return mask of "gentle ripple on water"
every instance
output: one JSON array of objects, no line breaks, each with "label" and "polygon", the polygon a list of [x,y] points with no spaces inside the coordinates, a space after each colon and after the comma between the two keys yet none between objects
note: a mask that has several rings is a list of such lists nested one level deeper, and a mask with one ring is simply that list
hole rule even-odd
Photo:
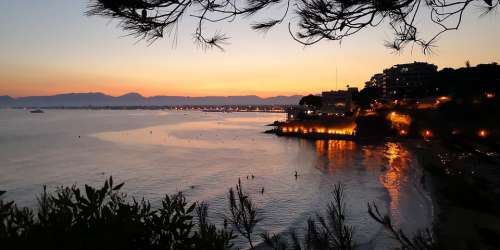
[{"label": "gentle ripple on water", "polygon": [[[44,114],[31,114],[23,110],[0,110],[0,156],[1,162],[0,189],[9,190],[5,199],[13,199],[20,205],[35,206],[34,198],[45,184],[52,188],[60,185],[85,184],[100,185],[107,176],[113,175],[115,179],[127,182],[123,190],[134,196],[149,198],[156,204],[167,193],[182,191],[191,201],[208,201],[215,222],[220,222],[226,209],[227,190],[241,178],[244,186],[258,204],[264,219],[258,228],[278,233],[303,228],[308,217],[324,210],[333,184],[340,182],[345,183],[350,222],[357,228],[355,236],[363,249],[383,249],[390,243],[380,227],[367,215],[367,202],[375,202],[390,213],[396,224],[411,232],[429,225],[432,221],[432,203],[419,182],[421,171],[412,154],[400,143],[387,143],[379,145],[361,145],[351,141],[312,141],[293,138],[276,137],[262,132],[267,124],[275,120],[284,118],[284,114],[244,113],[224,113],[136,111],[49,110]],[[259,194],[262,187],[266,188],[264,194]],[[300,175],[296,180],[295,171]]]}]

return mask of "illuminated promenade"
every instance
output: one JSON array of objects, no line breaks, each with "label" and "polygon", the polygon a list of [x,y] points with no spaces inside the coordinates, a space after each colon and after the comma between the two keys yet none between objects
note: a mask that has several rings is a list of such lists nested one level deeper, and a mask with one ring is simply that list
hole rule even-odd
[{"label": "illuminated promenade", "polygon": [[343,118],[336,120],[324,120],[319,121],[313,120],[295,121],[291,121],[279,124],[274,130],[275,133],[280,136],[294,136],[306,138],[323,139],[343,139],[350,140],[355,138],[356,130],[356,125],[353,118]]}]

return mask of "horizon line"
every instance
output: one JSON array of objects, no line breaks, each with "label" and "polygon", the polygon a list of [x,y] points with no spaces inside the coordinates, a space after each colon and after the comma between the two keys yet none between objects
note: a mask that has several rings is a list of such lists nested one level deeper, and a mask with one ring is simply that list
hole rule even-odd
[{"label": "horizon line", "polygon": [[62,95],[79,94],[100,94],[116,98],[132,94],[136,94],[144,98],[163,97],[183,97],[192,98],[215,97],[251,97],[249,96],[257,97],[263,99],[271,98],[276,97],[286,97],[301,96],[305,96],[311,94],[316,95],[320,93],[298,94],[288,94],[290,95],[283,94],[279,94],[266,96],[262,96],[257,94],[231,95],[171,95],[165,94],[151,95],[147,96],[142,94],[138,92],[133,91],[124,93],[125,94],[115,95],[109,94],[103,91],[86,91],[82,92],[63,92],[51,94],[43,95],[29,95],[17,96],[6,94],[2,94],[1,96],[6,96],[15,99],[21,98],[36,97],[46,97]]}]

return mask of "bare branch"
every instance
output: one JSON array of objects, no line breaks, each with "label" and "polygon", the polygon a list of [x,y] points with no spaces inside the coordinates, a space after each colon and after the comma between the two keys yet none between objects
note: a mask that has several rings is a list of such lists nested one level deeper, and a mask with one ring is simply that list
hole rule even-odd
[{"label": "bare branch", "polygon": [[[392,41],[388,41],[385,45],[392,50],[400,51],[410,44],[420,46],[424,54],[431,53],[437,39],[445,32],[458,29],[462,23],[464,11],[474,2],[483,10],[483,15],[493,13],[500,5],[500,0],[293,0],[287,0],[286,7],[281,6],[284,10],[280,16],[268,15],[265,21],[258,21],[251,24],[252,29],[265,32],[283,22],[287,16],[291,13],[298,17],[294,23],[290,22],[288,28],[293,39],[304,45],[311,45],[325,39],[329,40],[340,41],[370,27],[374,27],[387,23],[394,33]],[[217,32],[213,35],[206,35],[204,31],[205,22],[216,23],[224,21],[231,22],[239,16],[249,17],[269,8],[274,8],[284,0],[90,0],[86,15],[93,16],[100,16],[118,20],[121,28],[126,31],[129,35],[151,43],[177,30],[172,27],[180,23],[182,17],[194,18],[197,22],[194,39],[203,48],[222,48],[227,43],[228,37],[222,33]],[[421,36],[420,28],[415,22],[417,15],[422,16],[428,15],[428,20],[441,28],[438,32],[430,35],[428,40]]]}]

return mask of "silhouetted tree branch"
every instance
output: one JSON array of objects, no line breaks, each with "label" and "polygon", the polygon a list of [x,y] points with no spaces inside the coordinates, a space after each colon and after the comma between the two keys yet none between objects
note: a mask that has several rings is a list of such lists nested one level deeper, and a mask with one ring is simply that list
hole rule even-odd
[{"label": "silhouetted tree branch", "polygon": [[333,186],[332,195],[332,199],[327,207],[325,215],[316,214],[316,220],[309,218],[307,225],[307,227],[302,244],[299,241],[295,232],[291,232],[292,245],[290,246],[287,240],[278,235],[270,235],[266,233],[261,235],[265,244],[275,250],[284,250],[288,249],[301,250],[327,250],[331,249],[340,250],[349,250],[354,249],[354,239],[353,241],[354,228],[347,223],[348,212],[346,208],[345,199],[344,186],[340,183]]},{"label": "silhouetted tree branch", "polygon": [[401,249],[414,250],[428,250],[437,249],[437,245],[433,236],[432,232],[428,229],[423,230],[419,230],[416,235],[411,238],[406,235],[401,229],[397,229],[388,215],[382,215],[379,210],[376,204],[374,203],[372,204],[368,204],[368,212],[373,219],[382,225],[391,233],[392,237],[400,243]]},{"label": "silhouetted tree branch", "polygon": [[230,188],[229,193],[229,204],[230,214],[227,218],[241,235],[246,238],[252,250],[254,247],[252,238],[255,226],[261,219],[255,205],[249,196],[245,193],[241,184],[240,178],[235,188],[236,189]]},{"label": "silhouetted tree branch", "polygon": [[[252,29],[266,31],[283,22],[290,13],[296,14],[297,18],[287,24],[293,39],[304,45],[311,45],[325,39],[330,40],[340,41],[365,29],[383,24],[387,24],[394,31],[393,39],[385,43],[386,47],[399,51],[410,44],[418,45],[423,49],[423,53],[429,53],[440,35],[448,31],[458,29],[461,24],[464,11],[474,3],[483,9],[483,14],[492,13],[500,4],[500,0],[90,0],[86,14],[90,16],[102,16],[118,20],[122,29],[128,32],[132,36],[152,42],[173,32],[182,18],[192,18],[197,21],[193,39],[205,48],[217,48],[222,49],[229,37],[219,32],[209,35],[204,32],[205,24],[210,23],[229,22],[233,21],[239,16],[247,17],[271,8],[282,9],[281,13],[277,15],[269,15],[265,20],[257,21],[251,24]],[[423,32],[416,22],[417,16],[426,18],[424,21],[434,23],[440,30],[426,38],[422,36]]]}]

